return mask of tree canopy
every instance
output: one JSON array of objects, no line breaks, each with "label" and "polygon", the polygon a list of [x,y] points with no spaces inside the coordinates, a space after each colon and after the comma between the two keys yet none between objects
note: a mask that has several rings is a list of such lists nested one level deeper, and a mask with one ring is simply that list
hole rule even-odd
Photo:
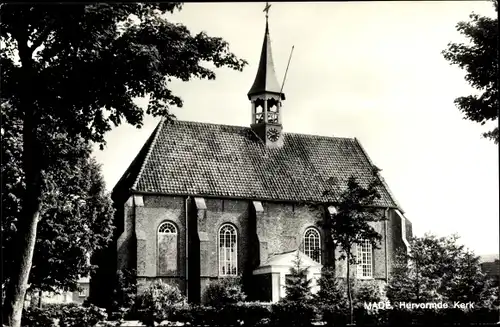
[{"label": "tree canopy", "polygon": [[[47,291],[62,290],[76,290],[78,277],[88,275],[91,267],[88,262],[87,256],[107,245],[111,237],[113,211],[110,198],[106,191],[100,167],[91,155],[91,147],[83,141],[70,142],[60,135],[52,135],[52,144],[58,147],[59,156],[44,171],[44,179],[42,205],[38,227],[38,234],[29,281],[31,289]],[[20,128],[21,123],[14,109],[4,105],[1,109],[1,118],[3,122],[2,156],[3,162],[1,170],[2,176],[2,222],[1,226],[3,238],[2,247],[4,267],[4,282],[10,278],[13,258],[16,253],[13,240],[17,232],[17,226],[22,207],[22,199],[25,188],[24,176],[21,168],[22,136]]]},{"label": "tree canopy", "polygon": [[[17,216],[10,278],[6,294],[6,317],[10,326],[20,327],[22,308],[37,241],[37,226],[48,196],[44,194],[49,168],[56,158],[64,157],[67,146],[53,142],[58,139],[72,144],[94,142],[103,147],[105,133],[123,122],[141,128],[145,114],[172,118],[169,108],[173,106],[181,107],[183,103],[168,87],[173,78],[188,81],[194,78],[215,79],[215,72],[207,64],[241,71],[247,63],[230,52],[228,44],[222,38],[208,36],[204,31],[193,36],[184,25],[169,22],[169,15],[182,8],[182,3],[119,3],[39,4],[12,4],[0,4],[0,77],[2,81],[2,105],[8,105],[18,111],[22,138],[19,171],[24,177],[25,187],[21,197],[22,210]],[[139,107],[134,101],[145,96],[149,101],[146,109]]]},{"label": "tree canopy", "polygon": [[[498,67],[498,18],[491,18],[472,13],[468,22],[459,22],[457,25],[457,31],[468,39],[468,43],[450,43],[447,48],[443,53],[444,58],[452,64],[458,66],[466,71],[465,80],[479,93],[466,96],[462,96],[455,99],[455,103],[459,110],[464,114],[464,118],[484,125],[488,122],[497,121],[499,117],[499,111],[500,105],[499,100]],[[483,136],[493,140],[497,143],[499,142],[498,124],[493,130],[483,133]],[[493,0],[494,6],[498,16],[498,0]]]},{"label": "tree canopy", "polygon": [[[375,205],[377,200],[381,197],[379,192],[379,188],[382,184],[378,173],[380,169],[373,167],[372,175],[368,185],[364,186],[354,176],[350,176],[347,181],[347,185],[342,191],[335,204],[336,212],[326,216],[325,220],[320,222],[326,230],[329,238],[331,238],[333,246],[341,253],[339,259],[346,260],[346,265],[347,269],[346,274],[347,293],[350,315],[350,322],[353,323],[353,300],[351,292],[350,271],[350,265],[358,263],[356,254],[352,253],[356,245],[361,245],[366,241],[370,242],[374,248],[378,248],[382,237],[371,224],[385,219],[383,210]],[[323,194],[328,194],[332,191],[326,190]]]},{"label": "tree canopy", "polygon": [[458,301],[463,303],[471,302],[478,306],[490,306],[495,300],[495,295],[498,290],[493,287],[490,280],[482,273],[479,263],[479,257],[458,243],[459,236],[439,237],[429,234],[422,237],[413,238],[410,242],[411,246],[411,253],[399,254],[387,287],[387,297],[393,302],[407,302]]},{"label": "tree canopy", "polygon": [[[193,36],[183,24],[175,24],[168,21],[168,14],[182,8],[182,3],[128,3],[124,4],[94,3],[63,5],[43,4],[31,5],[3,4],[1,12],[0,35],[5,46],[0,55],[2,70],[2,96],[14,103],[23,99],[26,90],[20,90],[18,86],[29,74],[32,86],[30,98],[36,99],[36,108],[43,109],[36,118],[52,127],[48,131],[61,131],[82,136],[86,140],[104,143],[104,133],[124,121],[140,128],[145,113],[170,117],[169,106],[182,106],[183,101],[169,89],[169,82],[174,78],[187,81],[193,78],[215,79],[215,73],[203,64],[211,63],[217,67],[225,66],[240,71],[247,63],[229,52],[228,44],[221,38],[208,36],[205,31]],[[139,97],[149,97],[149,102],[146,112],[133,101]]]}]

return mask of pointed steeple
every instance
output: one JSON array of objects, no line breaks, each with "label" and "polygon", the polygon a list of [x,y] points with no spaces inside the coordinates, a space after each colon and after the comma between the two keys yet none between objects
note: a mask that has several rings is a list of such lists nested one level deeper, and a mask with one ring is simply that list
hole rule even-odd
[{"label": "pointed steeple", "polygon": [[267,147],[280,147],[283,145],[282,122],[282,101],[285,97],[277,80],[272,56],[271,45],[268,22],[268,12],[271,5],[267,2],[264,11],[266,14],[266,26],[264,38],[259,65],[254,83],[247,95],[251,103],[252,116],[251,125],[252,129],[264,143]]},{"label": "pointed steeple", "polygon": [[278,82],[275,71],[273,59],[272,57],[271,42],[269,31],[268,20],[266,14],[266,23],[265,34],[261,53],[259,65],[256,76],[255,80],[248,94],[249,100],[252,95],[257,95],[267,93],[271,94],[280,95],[281,99],[284,100],[286,96],[281,92],[281,88]]}]

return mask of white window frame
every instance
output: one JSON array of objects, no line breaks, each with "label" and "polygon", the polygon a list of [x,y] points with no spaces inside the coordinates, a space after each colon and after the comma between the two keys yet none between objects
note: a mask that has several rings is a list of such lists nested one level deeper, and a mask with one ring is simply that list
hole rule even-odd
[{"label": "white window frame", "polygon": [[[219,276],[238,276],[238,233],[236,227],[232,224],[226,223],[221,225],[218,231],[217,243],[218,247],[218,256]],[[230,238],[234,236],[235,240],[234,244],[229,243],[229,249],[232,249],[231,253],[235,252],[234,259],[231,255],[228,259],[226,256],[227,250],[226,252],[227,246],[225,246],[227,232],[222,230],[226,228],[230,228],[229,237]],[[223,271],[223,266],[224,268],[228,262],[232,271],[234,267],[235,273]],[[221,246],[221,235],[224,231],[224,246]]]},{"label": "white window frame", "polygon": [[[167,234],[178,235],[177,228],[175,224],[169,221],[165,221],[161,223],[158,228],[158,235],[161,234]],[[162,231],[162,227],[167,226],[167,225],[174,231]]]},{"label": "white window frame", "polygon": [[358,279],[373,279],[373,246],[369,240],[364,240],[362,245],[357,244],[356,249],[356,259],[357,263],[356,268],[357,268],[356,275]]},{"label": "white window frame", "polygon": [[78,295],[80,297],[86,297],[87,295],[87,293],[86,288],[81,288],[80,290],[79,288]]},{"label": "white window frame", "polygon": [[[302,239],[302,245],[304,253],[313,260],[321,264],[322,259],[321,248],[321,235],[318,229],[314,227],[308,227],[304,232]],[[318,253],[318,260],[314,260],[314,252],[317,246]],[[307,235],[312,233],[314,236],[309,236]]]}]

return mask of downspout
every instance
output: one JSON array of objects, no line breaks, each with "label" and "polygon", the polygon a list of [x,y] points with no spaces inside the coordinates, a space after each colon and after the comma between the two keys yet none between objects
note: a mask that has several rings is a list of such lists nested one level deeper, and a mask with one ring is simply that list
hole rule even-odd
[{"label": "downspout", "polygon": [[190,199],[189,195],[185,200],[185,287],[186,297],[188,300],[188,289],[189,291],[188,284],[188,270],[189,262],[188,258],[189,250],[189,245],[188,240],[189,242],[188,215],[188,204]]},{"label": "downspout", "polygon": [[389,208],[386,208],[385,213],[385,218],[386,218],[384,222],[385,234],[385,266],[386,278],[386,282],[388,282],[389,277],[388,268],[389,270],[389,266],[388,259],[389,261],[388,248],[388,236],[387,238],[388,232],[388,220]]}]

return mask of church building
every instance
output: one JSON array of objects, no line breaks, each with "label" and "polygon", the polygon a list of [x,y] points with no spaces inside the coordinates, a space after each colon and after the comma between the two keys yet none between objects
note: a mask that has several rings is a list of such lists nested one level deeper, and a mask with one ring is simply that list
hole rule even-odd
[{"label": "church building", "polygon": [[[334,265],[339,277],[345,276],[345,261],[334,261],[334,251],[324,230],[319,227],[318,221],[335,212],[335,194],[339,195],[350,176],[355,176],[362,185],[372,179],[374,166],[357,138],[330,137],[286,132],[281,120],[286,113],[286,98],[276,76],[272,57],[269,27],[266,16],[265,33],[256,77],[247,94],[251,113],[242,108],[241,113],[252,117],[247,126],[234,126],[186,121],[161,121],[113,190],[112,197],[117,210],[116,223],[117,236],[113,245],[115,271],[123,269],[135,269],[139,288],[159,279],[179,287],[187,296],[190,302],[201,302],[207,285],[220,278],[240,276],[250,298],[263,301],[276,301],[283,297],[285,280],[296,256],[301,255],[303,264],[309,267],[314,289],[323,265]],[[379,248],[373,248],[369,242],[356,249],[359,262],[353,272],[357,278],[384,282],[388,279],[397,251],[409,249],[408,239],[411,234],[411,225],[380,175],[382,186],[379,191],[381,196],[376,205],[384,210],[387,220],[373,224],[382,237]],[[322,207],[312,209],[308,202],[322,203]],[[325,190],[333,191],[333,195],[323,196]],[[333,178],[335,187],[330,182]]]}]

